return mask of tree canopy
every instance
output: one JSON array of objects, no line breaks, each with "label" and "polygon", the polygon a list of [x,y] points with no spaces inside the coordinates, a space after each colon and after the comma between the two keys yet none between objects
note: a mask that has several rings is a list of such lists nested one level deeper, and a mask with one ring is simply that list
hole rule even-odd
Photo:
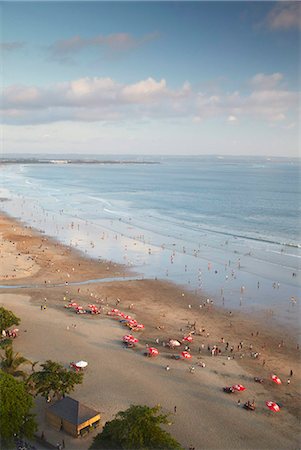
[{"label": "tree canopy", "polygon": [[8,448],[11,444],[15,435],[22,437],[32,438],[37,428],[34,417],[35,416],[29,412],[33,406],[33,399],[31,395],[26,392],[26,388],[24,383],[15,379],[10,375],[0,370],[0,430],[1,448]]},{"label": "tree canopy", "polygon": [[19,325],[20,321],[20,319],[16,316],[14,315],[12,311],[8,310],[7,311],[4,307],[0,307],[0,333],[10,327],[14,325]]},{"label": "tree canopy", "polygon": [[95,437],[90,450],[104,449],[121,450],[128,450],[133,449],[138,450],[182,450],[181,445],[166,431],[161,428],[161,424],[169,424],[168,415],[160,414],[161,406],[151,408],[147,406],[133,405],[130,408],[117,414],[115,419],[105,424],[102,432]]},{"label": "tree canopy", "polygon": [[12,346],[13,345],[9,345],[5,347],[5,355],[1,357],[0,366],[3,371],[16,377],[20,377],[25,378],[27,376],[25,372],[19,369],[20,366],[24,364],[30,364],[30,361],[25,358],[18,353],[14,353]]},{"label": "tree canopy", "polygon": [[83,372],[74,372],[64,368],[61,364],[48,360],[45,363],[41,364],[42,369],[31,374],[28,380],[29,387],[34,391],[36,395],[40,394],[47,399],[51,395],[59,398],[69,393],[74,389],[76,384],[81,384],[83,381]]}]

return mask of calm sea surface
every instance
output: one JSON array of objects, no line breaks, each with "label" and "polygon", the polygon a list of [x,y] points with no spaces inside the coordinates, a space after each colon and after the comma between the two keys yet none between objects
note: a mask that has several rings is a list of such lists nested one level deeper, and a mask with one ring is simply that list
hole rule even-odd
[{"label": "calm sea surface", "polygon": [[295,324],[300,292],[300,264],[301,252],[300,221],[300,161],[285,159],[274,160],[250,158],[232,158],[202,157],[172,158],[149,158],[159,164],[130,164],[72,165],[54,164],[10,165],[1,167],[1,196],[11,200],[1,204],[2,209],[68,244],[72,245],[93,256],[112,260],[132,266],[141,274],[175,281],[200,292],[204,292],[218,304],[253,311],[260,309],[273,318]]}]

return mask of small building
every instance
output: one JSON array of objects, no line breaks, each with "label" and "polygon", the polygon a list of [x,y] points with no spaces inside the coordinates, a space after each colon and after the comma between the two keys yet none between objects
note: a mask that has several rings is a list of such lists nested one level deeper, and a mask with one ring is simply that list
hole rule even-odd
[{"label": "small building", "polygon": [[68,396],[63,398],[47,408],[46,413],[46,420],[50,425],[59,431],[63,430],[67,433],[75,437],[82,436],[88,432],[92,427],[95,428],[100,424],[100,413],[72,398]]}]

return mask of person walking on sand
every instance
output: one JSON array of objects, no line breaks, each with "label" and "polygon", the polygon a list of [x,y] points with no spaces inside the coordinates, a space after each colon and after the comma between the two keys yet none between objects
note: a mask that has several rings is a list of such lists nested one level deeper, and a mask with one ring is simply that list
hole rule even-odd
[{"label": "person walking on sand", "polygon": [[177,406],[174,406],[174,413],[177,413]]}]

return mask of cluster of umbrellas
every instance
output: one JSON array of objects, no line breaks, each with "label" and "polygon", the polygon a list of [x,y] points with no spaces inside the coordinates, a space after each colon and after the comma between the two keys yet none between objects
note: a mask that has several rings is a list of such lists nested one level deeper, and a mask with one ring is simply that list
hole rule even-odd
[{"label": "cluster of umbrellas", "polygon": [[123,341],[124,343],[128,343],[135,344],[139,342],[139,340],[133,336],[131,335],[127,335],[123,336]]},{"label": "cluster of umbrellas", "polygon": [[[266,405],[270,410],[274,412],[278,412],[280,411],[280,407],[276,402],[270,401],[266,401]],[[232,391],[237,391],[241,392],[246,390],[246,389],[243,385],[239,384],[236,384],[231,387]],[[281,384],[281,381],[276,375],[272,375],[272,380],[278,384]],[[277,381],[274,380],[278,379],[280,382],[280,383]]]},{"label": "cluster of umbrellas", "polygon": [[85,314],[88,312],[90,312],[92,314],[100,314],[100,311],[97,305],[91,304],[88,305],[88,311],[82,306],[79,305],[75,302],[71,302],[67,305],[65,305],[65,308],[73,308],[77,314]]},{"label": "cluster of umbrellas", "polygon": [[120,318],[123,323],[124,323],[131,328],[132,331],[139,331],[144,329],[144,325],[140,323],[135,319],[131,317],[131,316],[124,313],[115,308],[114,308],[107,314],[118,318]]}]

